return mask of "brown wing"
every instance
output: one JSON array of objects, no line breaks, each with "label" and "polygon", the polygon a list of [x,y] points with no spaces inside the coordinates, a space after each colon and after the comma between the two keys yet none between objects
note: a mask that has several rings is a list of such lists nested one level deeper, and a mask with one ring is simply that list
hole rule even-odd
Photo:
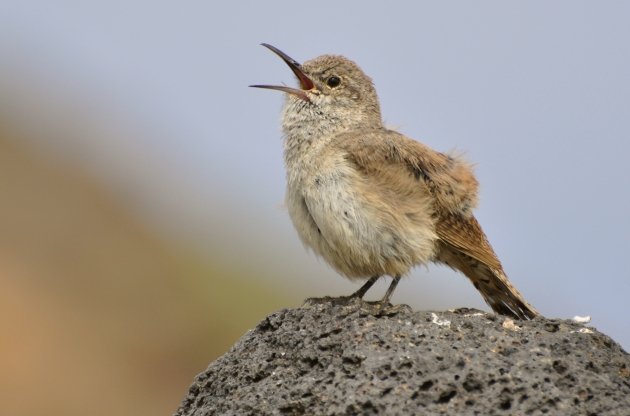
[{"label": "brown wing", "polygon": [[358,140],[354,131],[351,135],[341,135],[336,138],[335,144],[345,151],[349,159],[363,170],[371,172],[382,171],[385,164],[389,170],[398,169],[401,178],[406,177],[425,184],[434,197],[435,201],[435,210],[466,216],[472,215],[472,209],[477,205],[477,196],[478,184],[473,174],[471,165],[458,157],[437,152],[423,144],[390,130],[378,130],[366,131]]}]

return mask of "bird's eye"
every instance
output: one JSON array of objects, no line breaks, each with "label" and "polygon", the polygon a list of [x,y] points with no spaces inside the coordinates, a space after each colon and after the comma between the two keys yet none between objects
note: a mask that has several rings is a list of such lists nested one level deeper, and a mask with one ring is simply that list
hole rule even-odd
[{"label": "bird's eye", "polygon": [[339,86],[341,82],[341,79],[338,77],[333,75],[328,78],[327,77],[326,84],[331,88],[335,88]]}]

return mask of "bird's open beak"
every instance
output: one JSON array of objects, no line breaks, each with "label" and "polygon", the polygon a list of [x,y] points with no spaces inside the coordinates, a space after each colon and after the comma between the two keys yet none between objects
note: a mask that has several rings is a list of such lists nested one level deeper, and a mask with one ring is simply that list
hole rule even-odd
[{"label": "bird's open beak", "polygon": [[265,43],[260,44],[266,47],[279,56],[291,69],[298,79],[300,84],[300,89],[285,86],[265,85],[250,85],[250,87],[270,89],[279,90],[296,96],[305,101],[310,102],[310,99],[306,93],[306,91],[313,91],[315,88],[313,81],[303,72],[299,63],[275,47]]}]

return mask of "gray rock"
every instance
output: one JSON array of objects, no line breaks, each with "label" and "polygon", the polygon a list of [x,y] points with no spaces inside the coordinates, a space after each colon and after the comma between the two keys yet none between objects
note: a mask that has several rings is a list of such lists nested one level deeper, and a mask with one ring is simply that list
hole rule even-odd
[{"label": "gray rock", "polygon": [[513,321],[508,318],[469,309],[441,312],[414,312],[406,306],[386,310],[384,315],[376,316],[372,304],[359,301],[346,302],[327,300],[312,303],[298,309],[285,309],[270,315],[238,341],[231,350],[211,364],[206,371],[197,376],[176,415],[368,415],[372,414],[405,415],[423,414],[434,415],[630,415],[630,357],[615,341],[593,329],[570,321],[540,318],[529,321]]}]

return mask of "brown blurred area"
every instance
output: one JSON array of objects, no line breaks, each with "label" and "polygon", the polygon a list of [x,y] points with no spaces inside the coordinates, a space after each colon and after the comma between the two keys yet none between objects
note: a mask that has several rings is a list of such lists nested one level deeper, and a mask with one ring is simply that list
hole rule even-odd
[{"label": "brown blurred area", "polygon": [[22,143],[22,137],[0,120],[0,329],[0,415],[152,415],[173,413],[194,377],[266,314],[281,305],[281,300],[269,289],[256,286],[217,262],[202,259],[139,223],[113,195],[84,173],[54,160]]}]

